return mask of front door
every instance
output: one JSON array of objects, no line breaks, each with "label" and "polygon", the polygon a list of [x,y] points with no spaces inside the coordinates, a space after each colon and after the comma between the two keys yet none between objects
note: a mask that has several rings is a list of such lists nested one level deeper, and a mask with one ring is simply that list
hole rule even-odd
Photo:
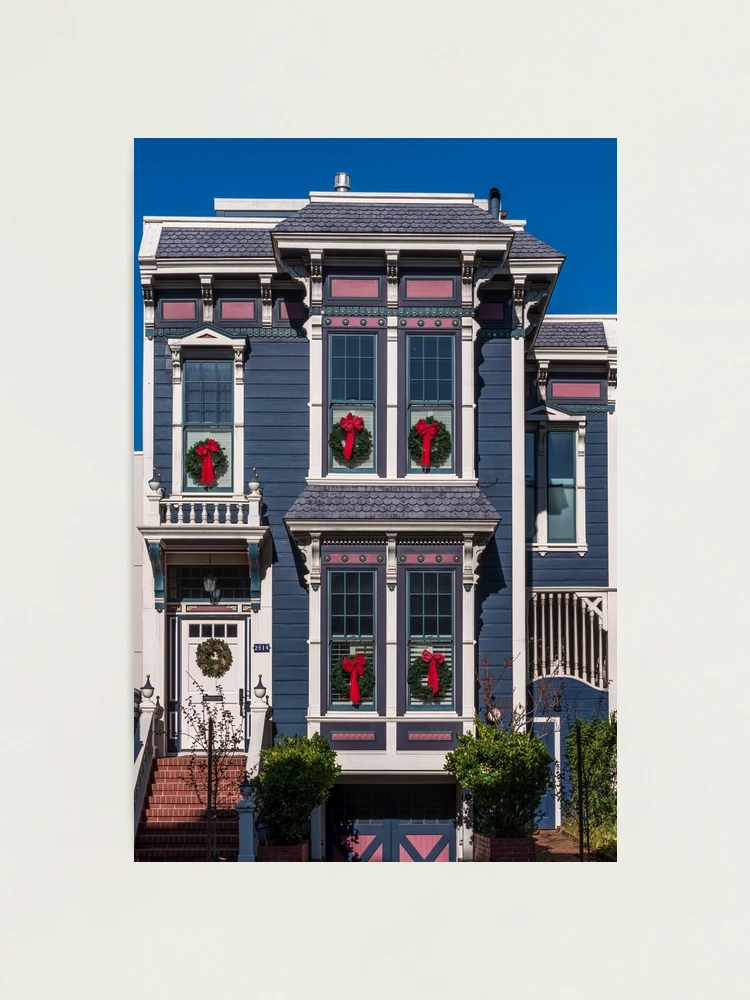
[{"label": "front door", "polygon": [[[182,717],[180,749],[186,751],[193,748],[195,737],[194,727],[190,725],[189,712],[185,711],[189,698],[199,710],[202,701],[211,704],[220,704],[223,696],[224,705],[232,714],[233,720],[230,724],[242,734],[242,741],[239,745],[239,750],[244,750],[244,702],[246,697],[245,684],[245,626],[243,621],[202,618],[198,620],[183,620],[181,626],[181,693]],[[232,662],[228,671],[219,678],[206,677],[197,666],[196,652],[200,644],[210,638],[223,640],[231,650]]]},{"label": "front door", "polygon": [[328,836],[330,861],[379,862],[448,862],[456,860],[456,825],[457,807],[456,786],[443,784],[384,786],[380,785],[336,786],[327,807],[329,819]]}]

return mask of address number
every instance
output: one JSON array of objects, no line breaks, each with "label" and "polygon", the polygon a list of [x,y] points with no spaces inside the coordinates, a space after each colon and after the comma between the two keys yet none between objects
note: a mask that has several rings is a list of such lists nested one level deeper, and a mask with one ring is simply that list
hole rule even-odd
[{"label": "address number", "polygon": [[257,653],[270,652],[270,644],[264,643],[257,643],[253,645],[253,652]]}]

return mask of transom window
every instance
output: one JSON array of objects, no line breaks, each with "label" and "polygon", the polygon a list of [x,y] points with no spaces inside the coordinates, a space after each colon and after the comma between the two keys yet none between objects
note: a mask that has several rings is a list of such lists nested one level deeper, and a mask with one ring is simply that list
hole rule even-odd
[{"label": "transom window", "polygon": [[[366,658],[366,668],[376,674],[375,647],[375,573],[371,571],[331,571],[328,576],[329,592],[329,680],[330,702],[332,707],[353,707],[349,695],[349,675],[342,670],[341,661],[345,658],[353,661],[359,653]],[[375,685],[370,692],[363,690],[365,686],[362,675],[358,677],[362,698],[360,707],[373,709],[375,704]]]},{"label": "transom window", "polygon": [[355,462],[341,461],[330,451],[330,467],[332,471],[374,471],[376,444],[375,438],[376,382],[376,340],[374,336],[365,334],[330,334],[329,339],[330,373],[329,388],[330,412],[330,425],[326,432],[326,438],[336,424],[350,413],[362,418],[364,427],[372,437],[372,449],[367,457]]},{"label": "transom window", "polygon": [[[454,337],[449,335],[410,335],[407,340],[408,366],[408,434],[419,420],[431,416],[437,421],[443,422],[454,442]],[[432,462],[430,471],[453,472],[453,453],[439,464]],[[423,466],[409,454],[409,472],[419,471]]]},{"label": "transom window", "polygon": [[[408,583],[408,656],[407,671],[426,648],[442,654],[453,676],[454,662],[454,576],[453,572],[409,571],[407,575]],[[430,709],[442,708],[453,709],[453,678],[440,703],[428,705]],[[426,703],[413,697],[408,688],[408,707],[418,707]],[[428,665],[424,665],[422,684],[426,681]]]},{"label": "transom window", "polygon": [[[234,366],[231,360],[186,359],[182,365],[183,397],[184,452],[185,456],[195,444],[208,438],[213,438],[222,448],[228,457],[228,468],[217,480],[216,490],[232,490],[232,467]],[[184,489],[188,491],[200,489],[200,485],[185,471],[183,475]]]}]

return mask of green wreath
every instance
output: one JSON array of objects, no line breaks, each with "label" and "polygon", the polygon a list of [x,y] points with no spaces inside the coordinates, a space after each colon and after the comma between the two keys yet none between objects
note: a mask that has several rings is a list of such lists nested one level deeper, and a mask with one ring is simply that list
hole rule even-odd
[{"label": "green wreath", "polygon": [[[439,425],[438,433],[431,443],[430,454],[430,465],[439,465],[451,455],[452,446],[451,435],[442,421],[438,421]],[[423,439],[416,430],[416,423],[411,429],[408,440],[408,449],[414,461],[421,465],[423,445]],[[434,415],[429,415],[422,419],[427,423],[435,423]]]},{"label": "green wreath", "polygon": [[[227,471],[229,465],[227,456],[221,445],[212,438],[207,438],[197,442],[190,448],[185,457],[185,469],[187,473],[198,485],[202,485],[201,480],[203,465],[203,457],[198,454],[198,448],[205,446],[215,445],[217,449],[210,452],[216,481]],[[211,486],[205,486],[206,490]]]},{"label": "green wreath", "polygon": [[[331,684],[332,691],[348,700],[350,689],[350,675],[343,669],[343,656],[332,670]],[[375,685],[375,674],[368,660],[363,674],[358,677],[358,681],[362,702],[369,701],[372,697]]]},{"label": "green wreath", "polygon": [[436,664],[438,679],[438,693],[433,694],[432,689],[427,687],[425,683],[428,667],[420,653],[414,660],[408,672],[407,678],[413,699],[428,703],[439,702],[444,696],[451,682],[452,671],[447,662]]},{"label": "green wreath", "polygon": [[329,445],[333,454],[340,463],[347,463],[363,462],[370,457],[372,450],[372,436],[369,430],[365,428],[356,434],[351,458],[347,460],[344,456],[344,446],[346,438],[346,433],[338,421],[334,425],[329,436]]},{"label": "green wreath", "polygon": [[224,640],[213,638],[208,638],[197,646],[196,653],[196,662],[198,667],[205,676],[213,678],[220,678],[230,669],[233,659],[230,648]]}]

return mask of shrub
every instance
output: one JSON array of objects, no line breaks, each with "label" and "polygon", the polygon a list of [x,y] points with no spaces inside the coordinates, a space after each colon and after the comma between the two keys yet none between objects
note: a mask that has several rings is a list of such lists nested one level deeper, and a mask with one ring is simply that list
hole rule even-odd
[{"label": "shrub", "polygon": [[[616,713],[612,713],[607,719],[577,720],[569,729],[566,737],[567,793],[563,802],[566,827],[578,837],[579,821],[583,825],[585,837],[590,848],[600,854],[616,860],[617,828],[617,726]],[[581,732],[581,755],[583,816],[579,817],[578,757],[576,731],[578,725]]]},{"label": "shrub", "polygon": [[307,823],[313,809],[324,804],[341,769],[335,762],[336,755],[322,735],[314,733],[312,737],[301,735],[282,737],[279,743],[260,752],[260,772],[250,782],[255,791],[259,819],[268,825],[270,839],[277,844],[294,845],[305,840]]},{"label": "shrub", "polygon": [[474,804],[476,825],[485,835],[497,837],[517,837],[529,835],[534,831],[536,814],[545,791],[551,786],[550,765],[554,762],[543,742],[529,733],[504,730],[492,725],[485,725],[477,720],[477,736],[470,733],[458,736],[458,748],[447,753],[445,769],[453,773]]}]

